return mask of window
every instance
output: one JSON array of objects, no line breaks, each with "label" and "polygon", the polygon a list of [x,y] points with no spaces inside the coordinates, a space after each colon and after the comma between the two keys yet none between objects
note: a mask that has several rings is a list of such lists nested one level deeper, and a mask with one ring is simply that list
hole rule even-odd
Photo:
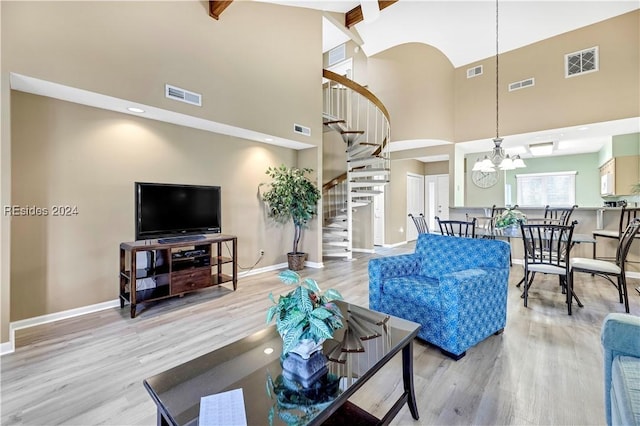
[{"label": "window", "polygon": [[517,204],[522,207],[557,206],[570,206],[575,204],[575,181],[576,171],[568,171],[566,172],[540,173],[530,174],[520,174],[516,175],[517,189]]}]

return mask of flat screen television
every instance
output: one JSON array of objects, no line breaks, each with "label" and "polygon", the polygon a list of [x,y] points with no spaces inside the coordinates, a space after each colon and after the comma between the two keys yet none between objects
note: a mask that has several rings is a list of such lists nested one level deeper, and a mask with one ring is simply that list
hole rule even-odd
[{"label": "flat screen television", "polygon": [[136,240],[168,238],[183,236],[196,236],[209,233],[221,233],[221,187],[215,186],[191,185],[135,182],[135,228]]}]

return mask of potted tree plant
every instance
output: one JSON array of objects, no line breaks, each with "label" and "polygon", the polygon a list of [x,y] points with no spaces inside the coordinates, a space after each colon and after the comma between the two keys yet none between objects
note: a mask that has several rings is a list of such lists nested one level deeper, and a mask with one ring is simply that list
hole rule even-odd
[{"label": "potted tree plant", "polygon": [[280,223],[286,223],[292,220],[294,225],[294,234],[292,250],[288,255],[289,270],[302,270],[307,254],[298,250],[303,228],[307,227],[309,222],[317,212],[317,204],[321,196],[320,192],[313,182],[305,175],[313,170],[308,168],[299,169],[294,167],[290,168],[282,165],[278,167],[269,167],[265,173],[273,179],[268,190],[262,194],[262,198],[267,204],[269,217]]}]

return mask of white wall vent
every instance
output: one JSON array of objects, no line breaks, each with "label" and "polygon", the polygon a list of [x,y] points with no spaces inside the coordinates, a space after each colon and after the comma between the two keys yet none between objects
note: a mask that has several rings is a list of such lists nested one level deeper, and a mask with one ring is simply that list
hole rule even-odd
[{"label": "white wall vent", "polygon": [[188,91],[184,89],[180,88],[167,84],[165,86],[165,95],[167,98],[179,101],[198,106],[202,106],[202,95],[197,93]]},{"label": "white wall vent", "polygon": [[598,71],[599,67],[598,50],[598,46],[576,52],[570,53],[565,55],[565,78],[567,78],[575,76]]},{"label": "white wall vent", "polygon": [[300,134],[307,136],[310,136],[311,134],[311,129],[308,127],[303,126],[298,124],[294,124],[294,132]]},{"label": "white wall vent", "polygon": [[332,49],[328,53],[328,66],[331,66],[346,59],[346,45],[344,43]]},{"label": "white wall vent", "polygon": [[483,66],[481,65],[467,69],[467,78],[472,78],[483,74]]},{"label": "white wall vent", "polygon": [[535,79],[533,78],[530,78],[516,82],[511,83],[508,85],[509,91],[512,91],[521,89],[534,86],[535,84]]}]

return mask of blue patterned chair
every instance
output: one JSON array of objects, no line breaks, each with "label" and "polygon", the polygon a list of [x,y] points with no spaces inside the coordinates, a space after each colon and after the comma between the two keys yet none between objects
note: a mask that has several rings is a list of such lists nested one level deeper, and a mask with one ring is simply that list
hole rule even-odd
[{"label": "blue patterned chair", "polygon": [[604,320],[601,332],[601,341],[604,351],[604,391],[606,421],[607,425],[640,425],[640,317],[628,314],[616,313],[609,313]]},{"label": "blue patterned chair", "polygon": [[499,240],[479,239],[431,234],[420,234],[417,241],[415,253],[370,259],[369,264],[369,308],[422,324],[418,337],[440,348],[443,353],[457,360],[465,355],[467,349],[493,334],[501,334],[506,324],[507,292],[510,248],[509,244]]}]

